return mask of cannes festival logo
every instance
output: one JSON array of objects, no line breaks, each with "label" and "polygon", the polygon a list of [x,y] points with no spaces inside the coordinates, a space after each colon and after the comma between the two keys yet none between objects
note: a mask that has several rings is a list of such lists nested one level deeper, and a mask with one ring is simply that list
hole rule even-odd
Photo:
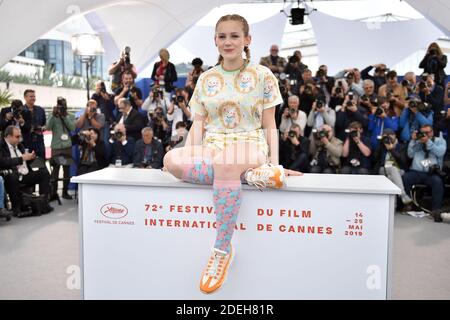
[{"label": "cannes festival logo", "polygon": [[110,203],[112,204],[107,204],[101,207],[100,211],[103,216],[110,219],[121,219],[128,215],[128,209],[124,206],[120,204],[114,203]]}]

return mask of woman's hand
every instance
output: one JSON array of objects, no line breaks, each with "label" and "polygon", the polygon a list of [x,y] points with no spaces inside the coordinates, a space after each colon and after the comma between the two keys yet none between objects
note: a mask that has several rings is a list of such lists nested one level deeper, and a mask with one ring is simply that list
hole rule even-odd
[{"label": "woman's hand", "polygon": [[304,174],[301,172],[288,169],[284,169],[286,177],[287,176],[301,176]]}]

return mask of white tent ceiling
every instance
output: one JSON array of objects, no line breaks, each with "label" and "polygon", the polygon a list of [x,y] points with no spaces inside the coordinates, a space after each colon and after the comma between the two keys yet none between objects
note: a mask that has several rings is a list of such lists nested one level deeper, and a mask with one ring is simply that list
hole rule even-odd
[{"label": "white tent ceiling", "polygon": [[[256,1],[222,0],[209,1],[201,0],[182,1],[178,0],[134,0],[130,1],[116,0],[0,0],[0,40],[2,44],[0,48],[0,67],[46,33],[53,29],[66,23],[80,23],[75,18],[80,15],[84,15],[89,24],[77,26],[80,30],[91,29],[101,34],[106,52],[106,62],[114,61],[119,53],[119,49],[128,44],[133,50],[133,60],[140,71],[156,56],[159,49],[163,47],[168,47],[173,41],[181,36],[180,40],[189,48],[197,47],[205,41],[194,36],[210,31],[198,26],[191,28],[198,21],[215,7],[230,3]],[[450,0],[406,0],[445,34],[449,35],[450,25]],[[280,37],[278,26],[283,25],[282,14],[265,21],[266,28],[262,27],[265,41],[261,42],[261,47],[267,46],[271,43],[281,43],[281,38],[278,42],[275,37]],[[253,52],[253,57],[258,58],[262,54],[258,49]],[[266,2],[279,2],[281,7],[282,1],[262,1]],[[252,28],[255,32],[258,28],[256,24]],[[212,50],[208,49],[208,55],[212,55]]]}]

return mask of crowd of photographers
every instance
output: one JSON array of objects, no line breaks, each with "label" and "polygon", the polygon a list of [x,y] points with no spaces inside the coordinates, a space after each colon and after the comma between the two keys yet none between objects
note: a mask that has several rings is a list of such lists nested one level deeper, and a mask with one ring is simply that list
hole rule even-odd
[{"label": "crowd of photographers", "polygon": [[423,184],[431,188],[431,212],[436,222],[440,222],[446,184],[448,180],[448,135],[450,123],[449,96],[450,83],[445,84],[446,76],[444,72],[447,62],[447,58],[436,43],[431,43],[419,67],[425,71],[417,76],[412,72],[406,73],[400,82],[395,70],[389,70],[385,64],[371,65],[362,70],[351,68],[343,70],[332,77],[328,75],[326,65],[321,65],[315,75],[301,61],[301,53],[297,52],[287,60],[278,56],[278,46],[271,46],[270,55],[261,59],[260,63],[270,68],[278,78],[281,91],[285,102],[277,108],[277,124],[280,131],[280,161],[286,168],[313,173],[368,174],[384,174],[402,190],[399,205],[405,211],[415,210],[411,197],[412,185]]},{"label": "crowd of photographers", "polygon": [[[301,52],[297,51],[287,60],[278,55],[278,46],[272,45],[269,56],[261,58],[260,63],[270,68],[278,79],[284,102],[276,108],[276,120],[280,135],[280,162],[284,167],[304,172],[343,174],[384,174],[403,191],[399,203],[407,210],[411,210],[411,187],[415,184],[425,184],[432,188],[432,214],[439,222],[444,194],[445,169],[443,161],[448,159],[448,130],[450,122],[449,97],[450,84],[445,84],[446,75],[443,71],[447,62],[439,47],[433,42],[419,67],[425,70],[420,77],[409,71],[400,82],[396,72],[383,64],[372,65],[362,70],[350,68],[329,77],[326,65],[321,65],[315,74],[302,62]],[[159,51],[160,60],[154,66],[152,74],[153,83],[148,97],[144,101],[142,91],[135,86],[136,70],[130,59],[130,48],[126,47],[109,71],[113,82],[109,91],[103,82],[98,82],[94,93],[83,111],[75,117],[67,111],[67,103],[64,98],[58,98],[52,113],[47,120],[44,109],[35,105],[36,98],[35,91],[27,90],[24,94],[25,105],[19,100],[14,100],[10,108],[1,109],[0,129],[3,133],[4,152],[0,154],[0,170],[12,170],[14,174],[3,174],[4,186],[11,199],[15,214],[20,216],[20,198],[11,195],[24,182],[31,185],[44,181],[57,181],[61,165],[64,175],[62,196],[68,200],[69,166],[76,162],[78,175],[112,166],[162,169],[164,155],[167,151],[184,145],[193,117],[188,104],[198,79],[203,70],[201,58],[192,60],[193,67],[183,88],[173,87],[178,78],[167,49]],[[43,165],[36,165],[36,159],[45,159],[43,129],[52,131],[50,166],[50,174]],[[39,187],[40,192],[51,201],[57,197],[57,187]],[[20,172],[20,168],[38,172],[29,178]],[[14,140],[16,136],[18,153],[14,153]],[[77,157],[73,157],[73,146],[77,146]]]}]

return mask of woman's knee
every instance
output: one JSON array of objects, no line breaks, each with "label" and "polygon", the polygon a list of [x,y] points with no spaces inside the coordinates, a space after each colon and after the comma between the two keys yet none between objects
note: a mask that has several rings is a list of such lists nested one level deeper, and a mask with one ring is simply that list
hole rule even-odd
[{"label": "woman's knee", "polygon": [[173,149],[166,153],[164,157],[163,162],[164,168],[169,172],[178,178],[181,178],[182,172],[182,166],[180,162],[180,149]]}]

